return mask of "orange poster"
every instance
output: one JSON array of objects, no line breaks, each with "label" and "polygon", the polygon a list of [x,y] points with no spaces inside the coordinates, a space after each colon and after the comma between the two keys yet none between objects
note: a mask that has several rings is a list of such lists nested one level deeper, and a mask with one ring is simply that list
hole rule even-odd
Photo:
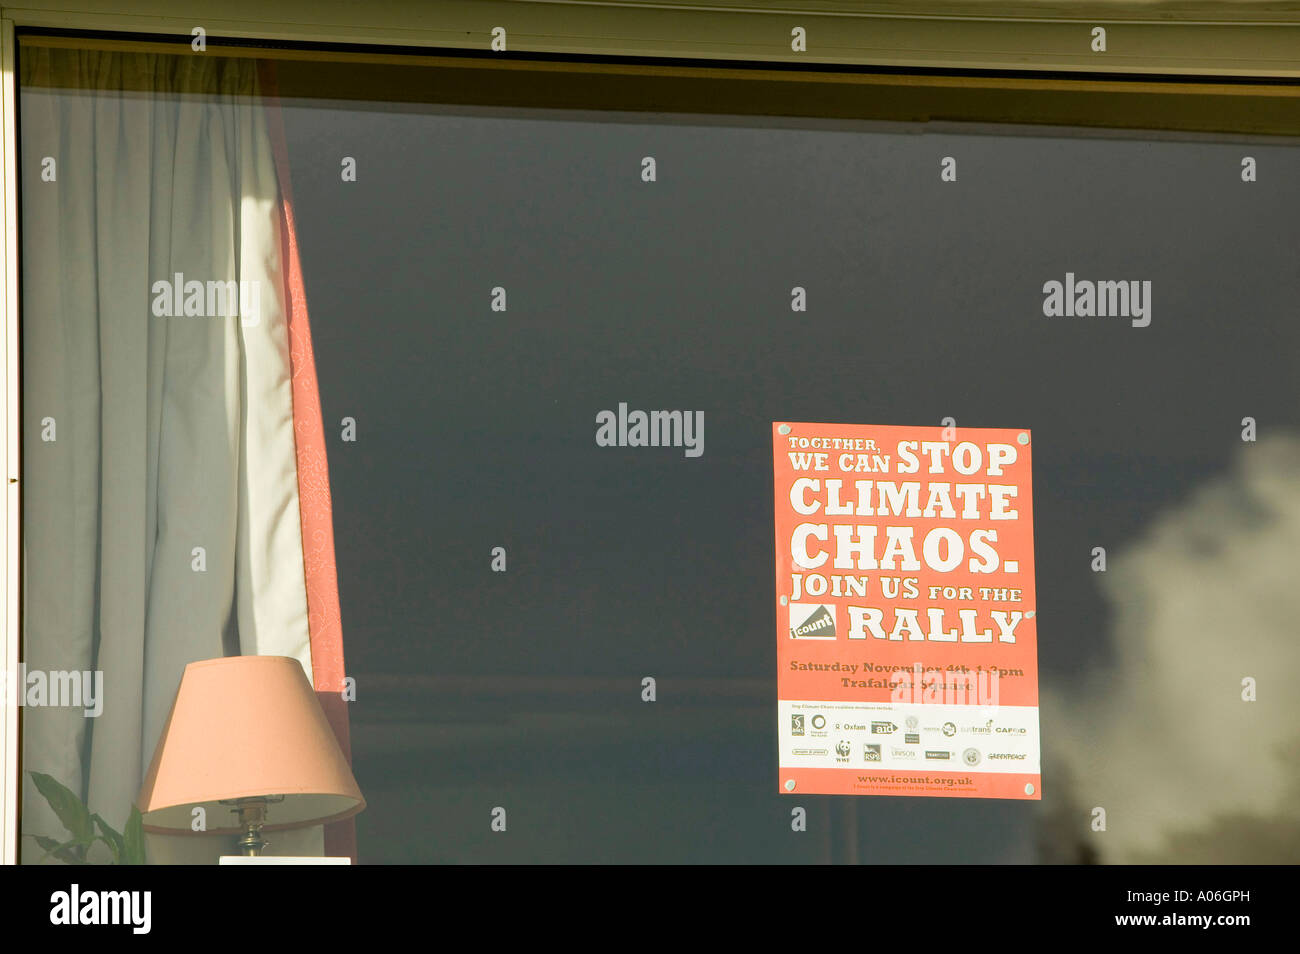
[{"label": "orange poster", "polygon": [[776,422],[773,426],[777,617],[779,786],[784,793],[901,795],[1033,799],[1041,798],[1031,473],[1032,447],[1029,430],[852,425]]}]

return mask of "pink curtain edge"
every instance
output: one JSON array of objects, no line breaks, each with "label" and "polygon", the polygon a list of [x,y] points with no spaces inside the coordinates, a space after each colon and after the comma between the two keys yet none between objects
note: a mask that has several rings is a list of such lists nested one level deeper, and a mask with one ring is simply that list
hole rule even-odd
[{"label": "pink curtain edge", "polygon": [[[287,148],[273,62],[263,60],[257,65],[281,195],[279,207],[283,260],[286,264],[286,303],[291,365],[293,417],[313,681],[319,701],[346,758],[351,763],[349,716],[342,694],[346,675],[337,580],[327,452],[302,269],[298,250]],[[358,862],[354,818],[325,826],[325,856],[348,856]]]}]

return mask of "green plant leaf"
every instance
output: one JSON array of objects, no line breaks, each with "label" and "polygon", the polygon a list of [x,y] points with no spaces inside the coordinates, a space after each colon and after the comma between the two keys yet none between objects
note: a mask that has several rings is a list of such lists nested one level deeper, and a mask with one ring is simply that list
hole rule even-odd
[{"label": "green plant leaf", "polygon": [[123,858],[123,863],[131,865],[142,865],[146,863],[145,856],[144,833],[142,823],[142,816],[138,808],[134,804],[124,830],[123,841],[124,845]]},{"label": "green plant leaf", "polygon": [[[55,839],[44,836],[32,836],[45,851],[44,855],[38,860],[37,864],[42,864],[52,856],[68,864],[79,865],[87,864],[84,859],[84,844],[80,845],[75,839],[61,844]],[[80,853],[75,850],[79,847],[83,849]]]},{"label": "green plant leaf", "polygon": [[59,843],[54,839],[47,836],[35,835],[27,835],[36,841],[41,848],[48,852],[54,851],[58,849]]},{"label": "green plant leaf", "polygon": [[100,831],[99,840],[103,841],[111,851],[114,864],[124,864],[125,849],[123,836],[105,822],[102,817],[94,813],[91,818]]},{"label": "green plant leaf", "polygon": [[94,827],[87,809],[75,794],[52,777],[42,773],[30,772],[36,786],[67,831],[73,836],[69,844],[86,846],[95,839]]}]

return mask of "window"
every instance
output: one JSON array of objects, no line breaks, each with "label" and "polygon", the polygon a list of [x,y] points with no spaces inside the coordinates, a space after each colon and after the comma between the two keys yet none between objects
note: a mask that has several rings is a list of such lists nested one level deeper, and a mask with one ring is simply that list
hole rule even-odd
[{"label": "window", "polygon": [[[370,807],[355,820],[362,861],[715,862],[1269,862],[1293,859],[1300,836],[1285,810],[1294,714],[1265,680],[1288,665],[1300,419],[1293,397],[1296,199],[1287,94],[1261,83],[1218,87],[888,74],[803,75],[544,61],[488,69],[480,59],[220,48],[200,60],[153,41],[102,53],[93,41],[31,34],[19,42],[23,276],[24,658],[43,671],[98,671],[130,719],[44,706],[24,711],[25,765],[58,765],[83,796],[121,801],[135,791],[185,662],[226,653],[293,655],[321,683],[326,628],[312,617],[332,588],[311,579],[331,532],[340,636],[356,698],[345,705],[354,771]],[[1034,433],[1033,501],[1042,800],[796,796],[778,791],[772,439],[774,421],[941,427],[1025,429]],[[700,424],[669,446],[604,446],[599,414],[673,410]],[[1105,318],[1076,307],[1086,283],[1113,295]],[[327,523],[309,524],[307,496],[324,484]],[[793,807],[812,818],[807,837],[791,838]],[[23,820],[51,821],[27,794]]]}]

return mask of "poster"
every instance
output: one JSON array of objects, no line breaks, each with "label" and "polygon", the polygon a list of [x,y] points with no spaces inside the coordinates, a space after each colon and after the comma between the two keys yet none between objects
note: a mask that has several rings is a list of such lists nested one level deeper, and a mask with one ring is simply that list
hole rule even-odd
[{"label": "poster", "polygon": [[773,426],[779,766],[779,791],[798,794],[861,794],[1032,799],[1041,798],[1031,473],[1032,443],[1029,430],[855,425],[776,422]]}]

